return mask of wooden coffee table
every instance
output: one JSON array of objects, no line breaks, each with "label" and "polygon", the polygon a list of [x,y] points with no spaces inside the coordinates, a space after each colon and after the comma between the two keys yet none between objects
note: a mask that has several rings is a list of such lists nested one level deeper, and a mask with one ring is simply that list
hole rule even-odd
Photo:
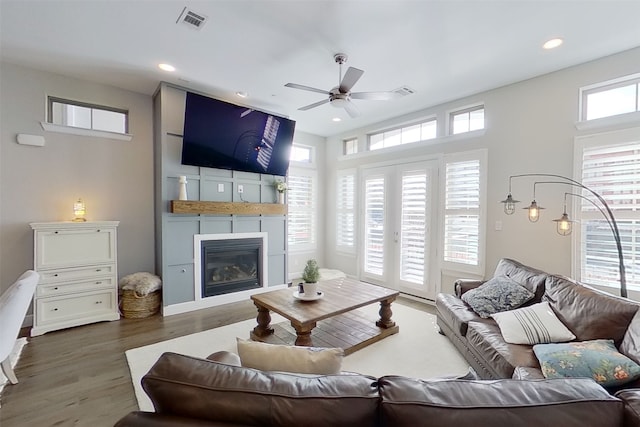
[{"label": "wooden coffee table", "polygon": [[[324,293],[323,298],[313,301],[302,301],[295,299],[293,295],[295,288],[289,288],[250,296],[258,310],[257,321],[258,325],[249,333],[252,340],[277,344],[323,347],[339,347],[344,349],[345,355],[352,353],[399,331],[399,327],[392,319],[391,304],[400,292],[346,278],[319,282],[319,290]],[[373,321],[357,308],[380,302],[379,320]],[[290,321],[290,326],[287,322],[271,325],[271,311],[279,314]]]}]

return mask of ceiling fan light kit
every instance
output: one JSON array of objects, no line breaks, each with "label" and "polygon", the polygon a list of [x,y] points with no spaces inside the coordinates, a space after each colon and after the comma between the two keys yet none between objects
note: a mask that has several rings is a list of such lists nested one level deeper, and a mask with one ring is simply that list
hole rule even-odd
[{"label": "ceiling fan light kit", "polygon": [[364,73],[364,71],[353,67],[349,67],[343,77],[342,74],[342,65],[347,61],[348,57],[345,53],[338,53],[333,56],[335,61],[339,66],[339,74],[338,85],[328,91],[308,86],[292,83],[285,84],[286,87],[320,93],[327,95],[327,99],[299,108],[299,110],[304,111],[320,106],[327,103],[337,108],[344,108],[351,118],[359,117],[359,111],[351,99],[374,100],[389,100],[402,96],[395,91],[377,92],[356,92],[352,93],[351,90]]}]

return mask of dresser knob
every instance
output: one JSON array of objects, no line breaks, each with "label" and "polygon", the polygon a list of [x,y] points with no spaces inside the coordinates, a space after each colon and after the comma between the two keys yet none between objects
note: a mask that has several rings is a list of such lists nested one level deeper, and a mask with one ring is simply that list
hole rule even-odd
[{"label": "dresser knob", "polygon": [[58,308],[54,308],[53,311],[58,311]]},{"label": "dresser knob", "polygon": [[55,290],[56,290],[60,289],[57,287],[52,288]]},{"label": "dresser knob", "polygon": [[101,269],[96,269],[96,272],[100,272],[103,270]]},{"label": "dresser knob", "polygon": [[102,281],[96,281],[96,284],[102,284]]},{"label": "dresser knob", "polygon": [[182,269],[181,271],[182,273],[186,273],[186,269]]},{"label": "dresser knob", "polygon": [[102,304],[102,301],[97,301],[94,303],[98,304]]},{"label": "dresser knob", "polygon": [[52,276],[57,277],[58,277],[58,274],[56,273]]}]

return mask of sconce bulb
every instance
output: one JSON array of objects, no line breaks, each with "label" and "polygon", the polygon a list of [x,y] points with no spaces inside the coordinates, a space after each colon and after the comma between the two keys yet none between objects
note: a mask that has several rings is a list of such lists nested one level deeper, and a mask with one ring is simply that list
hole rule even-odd
[{"label": "sconce bulb", "polygon": [[572,225],[573,221],[570,220],[567,213],[565,211],[560,218],[553,220],[557,225],[557,233],[563,236],[570,235],[572,231]]},{"label": "sconce bulb", "polygon": [[538,206],[536,201],[534,200],[533,200],[528,208],[524,208],[529,210],[528,211],[528,217],[530,222],[537,222],[539,218],[540,212],[542,208]]}]

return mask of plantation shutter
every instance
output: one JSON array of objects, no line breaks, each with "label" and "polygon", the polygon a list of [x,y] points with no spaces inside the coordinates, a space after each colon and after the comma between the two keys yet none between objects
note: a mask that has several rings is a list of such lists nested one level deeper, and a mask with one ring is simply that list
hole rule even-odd
[{"label": "plantation shutter", "polygon": [[430,195],[428,191],[429,186],[427,174],[423,171],[405,172],[402,177],[402,187],[400,247],[400,279],[420,285],[424,282],[424,273],[429,267],[426,263],[429,258],[425,253],[425,243],[428,238],[427,213],[430,208]]},{"label": "plantation shutter", "polygon": [[[617,223],[621,239],[628,287],[640,289],[640,141],[629,144],[592,147],[584,148],[582,163],[582,183],[603,197],[612,211]],[[581,279],[591,284],[610,285],[619,282],[619,263],[617,247],[611,229],[603,216],[591,202],[581,199],[581,208],[578,214],[581,228]],[[592,194],[584,190],[583,196],[592,199]]]},{"label": "plantation shutter", "polygon": [[355,248],[355,172],[352,171],[340,172],[337,178],[336,205],[336,244],[338,249],[349,252],[353,252]]},{"label": "plantation shutter", "polygon": [[475,159],[470,161],[452,162],[446,164],[445,181],[445,210],[444,233],[444,250],[443,255],[444,261],[477,266],[480,260],[479,256],[480,228],[480,161]]},{"label": "plantation shutter", "polygon": [[291,249],[307,249],[315,246],[315,191],[314,174],[309,174],[301,172],[292,172],[288,178],[288,243]]},{"label": "plantation shutter", "polygon": [[384,272],[384,219],[385,181],[383,177],[373,177],[365,179],[365,205],[364,268],[365,272],[376,275],[382,276]]}]

